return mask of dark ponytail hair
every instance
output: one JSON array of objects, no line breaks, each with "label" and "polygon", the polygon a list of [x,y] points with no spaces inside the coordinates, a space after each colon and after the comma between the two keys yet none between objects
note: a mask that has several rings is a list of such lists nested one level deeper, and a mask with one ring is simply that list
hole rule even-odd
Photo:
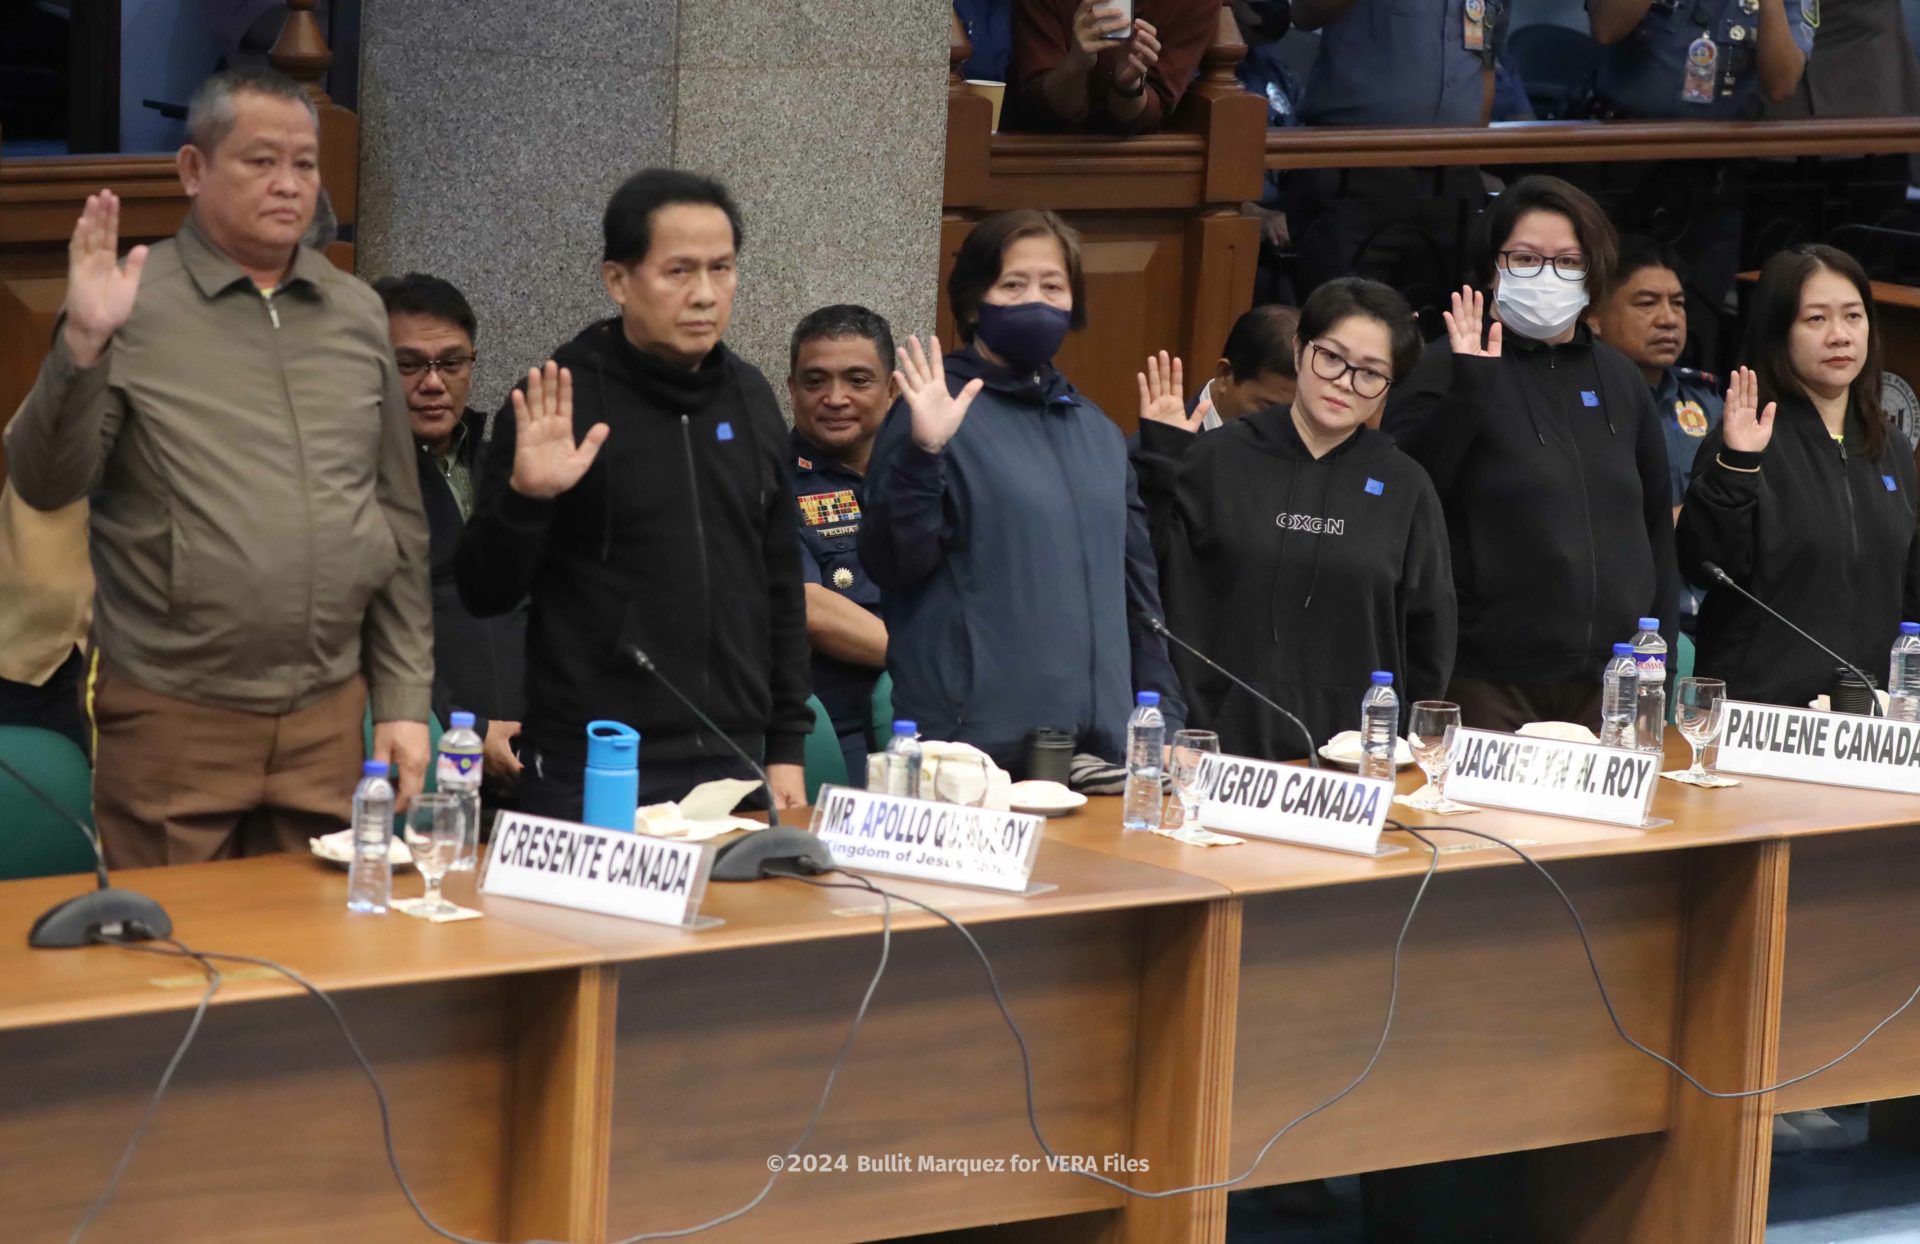
[{"label": "dark ponytail hair", "polygon": [[1860,264],[1845,252],[1824,244],[1800,244],[1774,255],[1764,266],[1753,296],[1744,348],[1745,359],[1757,374],[1761,406],[1790,396],[1808,397],[1791,364],[1790,335],[1797,319],[1805,284],[1818,271],[1830,271],[1849,280],[1857,289],[1867,317],[1868,337],[1864,366],[1849,388],[1850,406],[1859,413],[1869,454],[1877,460],[1888,443],[1887,422],[1879,401],[1883,382],[1882,351],[1877,313],[1869,279]]}]

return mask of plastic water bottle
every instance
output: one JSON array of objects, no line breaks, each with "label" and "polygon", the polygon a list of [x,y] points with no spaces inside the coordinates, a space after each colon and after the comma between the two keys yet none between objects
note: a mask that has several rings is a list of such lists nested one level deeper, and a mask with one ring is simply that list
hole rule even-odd
[{"label": "plastic water bottle", "polygon": [[348,911],[385,915],[389,907],[392,878],[389,845],[393,829],[395,794],[389,778],[390,768],[386,762],[368,761],[363,764],[363,776],[354,793],[352,809],[353,831],[353,851],[349,875]]},{"label": "plastic water bottle", "polygon": [[1638,694],[1632,746],[1642,750],[1658,753],[1663,751],[1666,707],[1667,646],[1659,631],[1659,621],[1653,618],[1640,618],[1638,631],[1631,642],[1637,669]]},{"label": "plastic water bottle", "polygon": [[1632,643],[1614,643],[1612,658],[1604,669],[1603,686],[1601,745],[1614,747],[1631,747],[1635,717],[1638,710],[1638,672]]},{"label": "plastic water bottle", "polygon": [[1397,770],[1395,755],[1400,718],[1400,710],[1391,671],[1376,671],[1371,674],[1371,685],[1363,697],[1361,709],[1361,776],[1393,780]]},{"label": "plastic water bottle", "polygon": [[1127,773],[1122,814],[1122,826],[1125,831],[1155,830],[1160,827],[1162,819],[1162,788],[1164,719],[1159,708],[1160,696],[1158,692],[1142,691],[1136,694],[1136,706],[1127,723],[1126,758]]},{"label": "plastic water bottle", "polygon": [[1896,720],[1920,722],[1920,623],[1906,621],[1901,623],[1899,636],[1892,647],[1888,689],[1890,697],[1888,716]]},{"label": "plastic water bottle", "polygon": [[474,728],[476,720],[471,712],[455,711],[449,715],[450,728],[443,733],[439,745],[436,764],[437,791],[458,798],[462,818],[461,841],[451,868],[456,871],[472,870],[476,865],[479,839],[480,789],[483,776],[484,741]]},{"label": "plastic water bottle", "polygon": [[922,754],[917,738],[917,723],[911,720],[896,720],[893,724],[893,734],[885,749],[884,774],[884,789],[887,794],[917,798],[921,797]]}]

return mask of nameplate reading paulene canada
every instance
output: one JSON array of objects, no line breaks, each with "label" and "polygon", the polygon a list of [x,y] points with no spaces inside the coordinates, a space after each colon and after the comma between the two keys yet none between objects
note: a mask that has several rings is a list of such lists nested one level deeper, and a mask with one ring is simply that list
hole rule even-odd
[{"label": "nameplate reading paulene canada", "polygon": [[713,852],[706,846],[521,814],[504,812],[497,817],[480,892],[668,925],[682,926],[695,922],[708,877]]},{"label": "nameplate reading paulene canada", "polygon": [[1041,837],[1042,817],[915,799],[828,785],[819,794],[812,830],[827,847],[836,865],[856,870],[1020,893],[1026,892]]},{"label": "nameplate reading paulene canada", "polygon": [[1716,769],[1727,772],[1920,795],[1920,724],[1866,716],[1730,701],[1725,703]]},{"label": "nameplate reading paulene canada", "polygon": [[1332,770],[1319,770],[1227,755],[1203,755],[1197,776],[1201,798],[1199,818],[1202,826],[1265,839],[1368,855],[1374,854],[1393,793],[1393,782]]},{"label": "nameplate reading paulene canada", "polygon": [[1446,796],[1466,803],[1636,827],[1643,827],[1657,780],[1661,757],[1654,753],[1574,741],[1542,738],[1463,728],[1457,730],[1449,753],[1450,767],[1445,788]]}]

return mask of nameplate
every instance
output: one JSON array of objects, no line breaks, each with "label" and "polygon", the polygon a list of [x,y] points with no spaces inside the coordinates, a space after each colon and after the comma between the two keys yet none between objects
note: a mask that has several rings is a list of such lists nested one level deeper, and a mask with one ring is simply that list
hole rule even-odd
[{"label": "nameplate", "polygon": [[1920,723],[1729,700],[1725,703],[1716,769],[1726,772],[1903,793],[1920,793]]},{"label": "nameplate", "polygon": [[1395,783],[1342,771],[1310,768],[1226,755],[1202,756],[1197,782],[1201,796],[1199,818],[1204,827],[1275,841],[1373,856],[1392,800]]},{"label": "nameplate", "polygon": [[695,925],[712,862],[712,850],[706,846],[503,811],[497,816],[480,888],[482,893],[674,926]]},{"label": "nameplate", "polygon": [[1445,785],[1446,796],[1464,803],[1636,827],[1644,826],[1662,759],[1659,754],[1582,742],[1541,738],[1461,727],[1454,735]]},{"label": "nameplate", "polygon": [[1018,893],[1026,893],[1042,834],[1043,817],[951,804],[828,785],[817,794],[812,829],[827,848],[835,864],[853,870]]}]

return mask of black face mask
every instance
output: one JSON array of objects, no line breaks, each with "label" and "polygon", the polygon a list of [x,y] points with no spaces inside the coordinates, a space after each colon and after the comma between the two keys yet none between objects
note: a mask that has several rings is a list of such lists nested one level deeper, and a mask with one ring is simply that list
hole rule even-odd
[{"label": "black face mask", "polygon": [[1043,302],[1029,302],[1010,305],[984,303],[980,304],[975,336],[1015,372],[1034,372],[1048,364],[1062,344],[1071,325],[1071,313]]},{"label": "black face mask", "polygon": [[1273,43],[1283,37],[1291,27],[1290,0],[1245,0],[1245,7],[1249,13],[1251,24],[1242,24],[1242,35],[1249,45]]}]

